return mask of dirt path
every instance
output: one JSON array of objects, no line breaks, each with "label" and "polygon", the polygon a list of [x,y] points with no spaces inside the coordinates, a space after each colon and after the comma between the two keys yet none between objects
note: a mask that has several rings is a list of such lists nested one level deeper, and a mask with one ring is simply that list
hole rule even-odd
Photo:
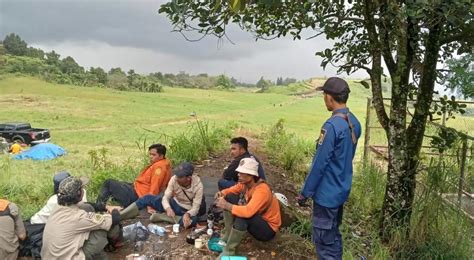
[{"label": "dirt path", "polygon": [[[178,236],[169,235],[165,238],[161,238],[153,234],[143,244],[137,248],[135,243],[127,242],[126,245],[115,252],[109,254],[109,259],[123,259],[128,255],[136,252],[147,257],[146,259],[214,259],[218,255],[208,250],[205,246],[199,250],[186,242],[186,236],[191,230],[186,230],[181,232]],[[249,236],[244,239],[239,248],[240,255],[249,257],[247,259],[305,259],[313,257],[314,253],[303,244],[307,243],[301,237],[284,232],[280,232],[274,240],[267,242],[260,242]],[[217,181],[221,175],[224,168],[230,163],[231,159],[227,151],[213,156],[196,165],[195,173],[201,177],[205,187],[206,202],[208,207],[213,201],[213,196],[217,189]],[[268,181],[274,191],[284,193],[294,204],[294,198],[296,194],[293,184],[288,181],[284,174],[284,171],[269,164],[267,156],[263,153],[257,140],[253,138],[249,138],[250,145],[250,151],[256,155],[263,164]],[[143,212],[139,218],[124,224],[136,223],[138,219],[145,225],[149,224],[147,212]],[[170,230],[171,226],[164,224],[160,224]]]}]

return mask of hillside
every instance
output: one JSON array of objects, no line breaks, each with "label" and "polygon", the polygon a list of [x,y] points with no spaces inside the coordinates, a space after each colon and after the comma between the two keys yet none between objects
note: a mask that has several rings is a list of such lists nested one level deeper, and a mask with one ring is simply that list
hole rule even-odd
[{"label": "hillside", "polygon": [[[0,80],[1,100],[0,121],[29,121],[34,125],[51,129],[54,141],[67,147],[71,144],[90,147],[106,145],[120,140],[121,146],[130,147],[147,129],[162,133],[170,134],[183,128],[191,120],[190,113],[195,112],[199,119],[205,119],[218,125],[233,122],[240,126],[258,131],[275,123],[278,119],[283,118],[289,130],[307,138],[314,137],[329,113],[325,110],[322,98],[303,99],[298,96],[291,96],[268,93],[261,94],[194,89],[166,88],[163,93],[122,92],[108,89],[79,87],[68,85],[51,84],[34,78],[22,77],[8,77]],[[367,91],[357,84],[353,89],[349,103],[352,110],[362,121],[365,111]]]}]

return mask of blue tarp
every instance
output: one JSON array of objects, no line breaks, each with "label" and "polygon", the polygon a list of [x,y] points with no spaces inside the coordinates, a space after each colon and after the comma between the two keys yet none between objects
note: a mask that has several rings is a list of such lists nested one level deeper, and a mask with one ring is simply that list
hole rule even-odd
[{"label": "blue tarp", "polygon": [[63,148],[51,143],[41,143],[43,144],[38,144],[32,147],[28,150],[21,152],[21,153],[14,156],[13,159],[20,160],[30,159],[35,160],[49,160],[63,155],[67,153],[66,152]]}]

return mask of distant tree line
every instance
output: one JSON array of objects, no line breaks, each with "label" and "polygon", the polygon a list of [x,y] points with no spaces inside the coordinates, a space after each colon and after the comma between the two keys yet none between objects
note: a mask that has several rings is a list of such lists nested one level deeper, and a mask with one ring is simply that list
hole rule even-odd
[{"label": "distant tree line", "polygon": [[[47,81],[62,84],[70,84],[89,87],[95,86],[126,91],[159,92],[163,91],[163,86],[193,88],[212,89],[232,89],[236,87],[259,87],[263,93],[271,85],[275,85],[270,81],[264,80],[263,77],[255,84],[243,83],[234,78],[225,75],[211,76],[206,73],[202,73],[197,75],[191,75],[183,71],[176,74],[168,73],[156,72],[145,75],[138,74],[132,69],[126,72],[119,67],[113,68],[107,71],[100,67],[90,67],[88,70],[81,66],[70,56],[63,58],[56,51],[46,52],[38,48],[31,47],[18,35],[11,33],[5,37],[3,41],[0,45],[0,73],[19,73],[28,75],[41,77]],[[288,78],[284,79],[280,77],[277,80],[277,85],[286,85],[297,81],[294,79]]]},{"label": "distant tree line", "polygon": [[288,86],[289,84],[296,83],[297,81],[296,79],[292,78],[287,78],[283,79],[283,77],[278,77],[276,81],[276,86]]}]

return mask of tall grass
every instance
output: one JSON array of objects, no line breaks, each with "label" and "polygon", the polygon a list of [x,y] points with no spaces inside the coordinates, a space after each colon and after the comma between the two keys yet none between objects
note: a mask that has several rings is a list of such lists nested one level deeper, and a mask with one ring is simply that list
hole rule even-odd
[{"label": "tall grass", "polygon": [[68,170],[72,175],[79,176],[85,175],[91,179],[87,187],[87,197],[89,201],[94,201],[103,182],[107,179],[114,179],[128,182],[132,182],[144,167],[149,163],[148,152],[148,146],[155,142],[149,140],[159,140],[168,147],[167,156],[175,165],[183,161],[195,161],[205,159],[211,154],[224,148],[236,124],[230,124],[220,127],[216,127],[205,121],[196,120],[186,128],[184,132],[171,136],[153,132],[151,137],[143,136],[136,141],[137,153],[129,153],[127,159],[117,160],[106,146],[88,150],[88,159],[80,163],[74,162],[70,165],[65,158],[57,158],[54,167],[48,162],[38,162],[26,161],[22,163],[32,164],[32,168],[38,169],[25,174],[18,173],[19,161],[14,161],[7,155],[0,158],[0,193],[2,198],[7,198],[11,201],[17,203],[22,211],[22,216],[26,219],[30,217],[44,205],[47,200],[53,193],[53,186],[52,175],[59,170]]},{"label": "tall grass", "polygon": [[190,125],[186,131],[178,134],[170,138],[169,142],[170,154],[169,156],[174,164],[185,161],[199,161],[205,159],[210,155],[220,150],[224,149],[224,145],[232,135],[232,131],[237,126],[234,124],[228,124],[222,127],[211,126],[209,122],[196,119],[194,123]]},{"label": "tall grass", "polygon": [[[371,259],[469,259],[472,254],[472,235],[473,229],[465,216],[449,207],[443,200],[439,194],[446,192],[453,192],[453,185],[459,176],[458,169],[458,162],[454,158],[446,156],[440,158],[432,159],[430,164],[418,178],[422,184],[418,184],[413,210],[412,221],[408,233],[406,228],[398,228],[398,232],[389,243],[384,244],[379,235],[380,220],[386,185],[386,172],[375,164],[367,163],[360,163],[357,167],[354,175],[351,195],[345,206],[343,222],[340,228],[342,233],[345,246],[344,259],[359,259],[363,257]],[[304,140],[286,130],[282,119],[262,134],[265,141],[265,149],[272,163],[284,168],[292,180],[298,185],[302,185],[311,160],[314,149],[314,144]],[[287,230],[310,241],[313,227],[311,217],[303,211],[297,214],[297,220]],[[471,180],[469,173],[466,180]]]},{"label": "tall grass", "polygon": [[315,144],[299,137],[293,133],[286,131],[284,124],[284,120],[280,118],[277,123],[268,129],[263,135],[265,142],[265,149],[269,156],[270,162],[279,166],[286,170],[289,174],[290,178],[297,183],[302,183],[304,180],[309,167],[308,162],[310,162],[314,152]]}]

